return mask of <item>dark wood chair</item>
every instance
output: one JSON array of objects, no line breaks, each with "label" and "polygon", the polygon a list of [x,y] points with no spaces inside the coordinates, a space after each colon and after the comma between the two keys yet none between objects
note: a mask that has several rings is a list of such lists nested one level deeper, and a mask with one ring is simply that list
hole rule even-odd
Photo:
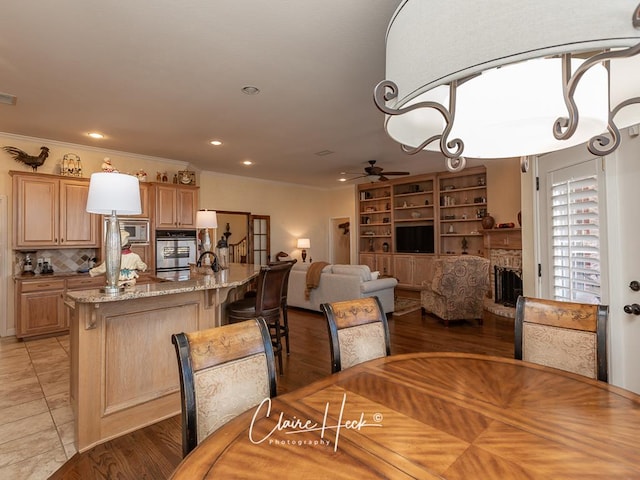
[{"label": "dark wood chair", "polygon": [[230,325],[189,333],[180,333],[172,335],[172,342],[176,348],[179,370],[181,392],[183,455],[185,456],[209,435],[230,420],[252,407],[259,405],[265,398],[276,396],[276,380],[274,356],[268,327],[263,318],[257,318]]},{"label": "dark wood chair", "polygon": [[321,309],[327,321],[330,342],[332,371],[334,373],[369,360],[390,355],[390,337],[386,315],[378,298],[374,296],[352,300],[321,304]]},{"label": "dark wood chair", "polygon": [[291,270],[297,261],[297,259],[293,259],[291,260],[271,262],[270,265],[286,263],[290,264],[291,266],[286,274],[284,281],[281,302],[281,317],[282,321],[280,325],[281,335],[284,337],[286,345],[286,352],[288,356],[290,353],[289,331],[288,316],[288,305],[287,301],[288,289],[289,275]]},{"label": "dark wood chair", "polygon": [[283,290],[293,264],[289,262],[279,263],[262,266],[256,284],[256,296],[248,296],[227,305],[227,317],[229,323],[235,323],[251,318],[260,317],[264,318],[270,331],[274,355],[278,356],[278,366],[281,374],[283,373],[281,320]]},{"label": "dark wood chair", "polygon": [[514,339],[514,358],[560,369],[606,382],[608,381],[608,373],[606,343],[606,325],[608,317],[608,306],[557,301],[520,296],[517,301],[516,308]]}]

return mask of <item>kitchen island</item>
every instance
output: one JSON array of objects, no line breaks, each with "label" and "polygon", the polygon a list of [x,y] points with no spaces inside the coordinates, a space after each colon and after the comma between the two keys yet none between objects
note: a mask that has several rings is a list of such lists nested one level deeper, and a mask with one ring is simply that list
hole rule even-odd
[{"label": "kitchen island", "polygon": [[116,295],[104,294],[98,289],[67,292],[65,298],[70,320],[70,399],[75,419],[75,441],[77,449],[81,452],[108,440],[180,413],[180,390],[177,361],[174,347],[171,343],[171,334],[216,327],[225,323],[224,308],[227,302],[233,301],[244,293],[248,284],[259,272],[259,265],[231,264],[229,268],[210,276],[200,276],[186,281],[153,283],[131,287]]}]

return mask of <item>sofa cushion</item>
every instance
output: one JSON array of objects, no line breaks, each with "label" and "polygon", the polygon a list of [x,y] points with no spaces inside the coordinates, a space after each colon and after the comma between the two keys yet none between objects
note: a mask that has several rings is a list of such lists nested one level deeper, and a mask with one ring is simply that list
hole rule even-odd
[{"label": "sofa cushion", "polygon": [[351,275],[355,275],[360,276],[362,282],[371,281],[371,273],[370,268],[366,265],[332,265],[332,273],[336,274]]}]

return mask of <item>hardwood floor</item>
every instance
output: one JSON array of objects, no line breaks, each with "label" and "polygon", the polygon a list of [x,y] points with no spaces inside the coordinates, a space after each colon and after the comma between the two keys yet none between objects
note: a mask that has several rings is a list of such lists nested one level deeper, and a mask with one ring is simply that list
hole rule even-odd
[{"label": "hardwood floor", "polygon": [[[155,480],[168,477],[181,460],[181,435],[180,416],[172,418],[108,442],[81,454],[76,454],[49,479],[151,479]],[[513,357],[513,320],[496,316],[486,312],[483,326],[473,322],[463,322],[446,327],[436,319],[429,316],[423,316],[418,312],[392,317],[389,322],[392,354],[396,354],[420,351],[454,351]],[[284,375],[278,376],[278,394],[286,393],[330,374],[330,356],[326,325],[322,314],[289,308],[291,355],[284,358]]]}]

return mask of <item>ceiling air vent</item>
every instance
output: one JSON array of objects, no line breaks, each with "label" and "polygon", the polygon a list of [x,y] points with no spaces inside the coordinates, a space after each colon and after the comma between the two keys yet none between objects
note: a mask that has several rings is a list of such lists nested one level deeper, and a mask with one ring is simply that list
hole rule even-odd
[{"label": "ceiling air vent", "polygon": [[0,103],[5,104],[11,105],[15,105],[17,101],[17,97],[13,95],[5,93],[0,93]]}]

